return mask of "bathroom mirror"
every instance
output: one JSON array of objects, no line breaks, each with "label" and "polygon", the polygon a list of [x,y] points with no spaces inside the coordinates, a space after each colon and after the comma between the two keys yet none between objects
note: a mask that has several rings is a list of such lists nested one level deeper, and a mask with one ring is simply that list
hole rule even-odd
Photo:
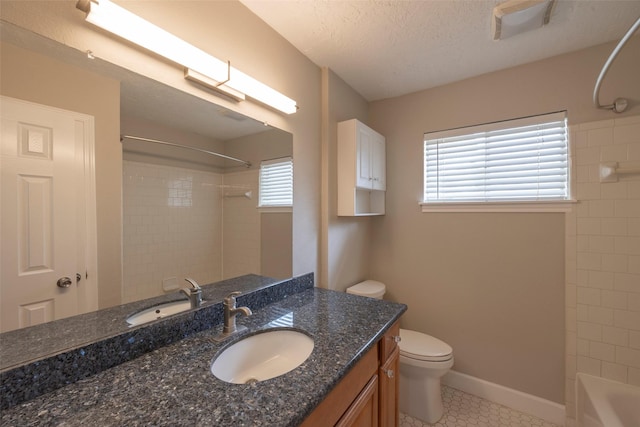
[{"label": "bathroom mirror", "polygon": [[[250,168],[200,152],[127,138],[123,138],[123,278],[121,304],[178,291],[188,275],[203,284],[251,273],[277,278],[290,278],[292,269],[292,208],[273,210],[258,209],[258,175],[261,161],[292,157],[293,138],[291,134],[129,71],[99,59],[87,59],[88,55],[8,23],[1,21],[2,41],[120,81],[121,116],[120,129],[121,134],[169,142],[216,152],[249,161]],[[196,219],[203,220],[207,228],[199,228]]]}]

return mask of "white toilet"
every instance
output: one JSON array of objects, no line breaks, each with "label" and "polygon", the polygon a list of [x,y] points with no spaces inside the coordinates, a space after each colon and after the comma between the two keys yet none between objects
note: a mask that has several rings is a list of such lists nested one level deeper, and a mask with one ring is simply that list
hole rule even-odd
[{"label": "white toilet", "polygon": [[[443,408],[440,385],[440,380],[450,369],[454,365],[453,350],[449,345],[438,339],[422,333],[410,330],[400,329],[400,375],[399,408],[401,412],[428,423],[435,423],[443,416]],[[345,291],[350,294],[382,299],[386,289],[383,283],[371,280],[367,280],[350,287]]]}]

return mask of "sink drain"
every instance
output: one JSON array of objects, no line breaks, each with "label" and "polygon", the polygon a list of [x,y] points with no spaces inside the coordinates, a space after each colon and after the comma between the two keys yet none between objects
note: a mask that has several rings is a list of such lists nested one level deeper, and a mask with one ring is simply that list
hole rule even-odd
[{"label": "sink drain", "polygon": [[255,384],[259,382],[259,380],[255,378],[251,378],[246,381],[245,380],[245,384]]}]

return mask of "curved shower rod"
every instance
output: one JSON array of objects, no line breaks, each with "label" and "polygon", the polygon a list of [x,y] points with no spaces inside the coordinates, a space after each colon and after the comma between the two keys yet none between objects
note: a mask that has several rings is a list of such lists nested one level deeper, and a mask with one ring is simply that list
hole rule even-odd
[{"label": "curved shower rod", "polygon": [[620,113],[626,110],[628,103],[627,99],[623,98],[619,98],[615,99],[613,104],[604,105],[600,105],[599,98],[599,90],[603,80],[610,66],[620,51],[635,32],[640,26],[640,16],[627,32],[612,52],[602,69],[595,85],[593,96],[593,101],[596,107],[602,109],[610,109],[617,113]]},{"label": "curved shower rod", "polygon": [[140,137],[128,135],[121,135],[121,143],[125,139],[135,140],[145,142],[149,142],[158,144],[168,146],[187,149],[216,156],[224,159],[242,163],[246,168],[250,168],[252,166],[251,162],[243,160],[222,154],[203,149],[198,148],[174,143],[147,138]]}]

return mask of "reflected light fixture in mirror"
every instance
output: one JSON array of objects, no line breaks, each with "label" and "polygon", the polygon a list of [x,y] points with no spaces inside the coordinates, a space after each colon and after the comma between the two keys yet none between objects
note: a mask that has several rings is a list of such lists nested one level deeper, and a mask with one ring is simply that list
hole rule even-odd
[{"label": "reflected light fixture in mirror", "polygon": [[[245,95],[287,114],[291,114],[297,111],[296,102],[261,82],[234,68],[227,62],[220,60],[153,24],[145,20],[108,0],[78,0],[76,7],[86,13],[86,21],[155,53],[190,70],[196,71],[193,79],[208,87],[213,88],[238,101],[243,99]],[[198,74],[204,79],[197,79]]]}]

